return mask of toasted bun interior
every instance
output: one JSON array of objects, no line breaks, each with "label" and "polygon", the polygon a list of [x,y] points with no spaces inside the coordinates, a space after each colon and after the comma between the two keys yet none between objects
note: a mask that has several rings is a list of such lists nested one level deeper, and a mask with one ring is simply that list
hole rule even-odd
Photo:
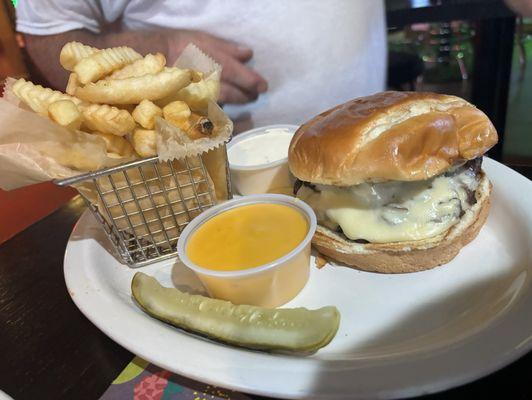
[{"label": "toasted bun interior", "polygon": [[483,172],[478,187],[475,193],[476,203],[466,211],[459,221],[445,232],[435,237],[419,241],[390,243],[376,243],[360,244],[347,240],[335,232],[325,227],[319,225],[313,239],[312,243],[319,252],[332,259],[353,267],[367,271],[385,273],[405,273],[426,270],[446,263],[453,259],[463,247],[474,239],[487,219],[490,205],[491,184]]},{"label": "toasted bun interior", "polygon": [[410,92],[384,92],[375,95],[356,99],[336,107],[319,115],[300,127],[292,140],[289,150],[289,164],[291,172],[300,180],[315,183],[342,186],[354,185],[367,181],[379,182],[389,180],[408,181],[425,180],[442,173],[457,161],[472,159],[481,156],[498,141],[496,130],[485,114],[466,101],[458,97],[432,93]]}]

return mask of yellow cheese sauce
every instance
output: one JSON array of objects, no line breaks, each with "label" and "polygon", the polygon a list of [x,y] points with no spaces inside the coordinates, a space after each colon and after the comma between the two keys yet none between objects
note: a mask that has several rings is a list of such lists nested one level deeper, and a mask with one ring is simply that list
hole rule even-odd
[{"label": "yellow cheese sauce", "polygon": [[253,268],[273,261],[287,254],[298,246],[303,240],[308,232],[309,226],[306,218],[298,211],[291,207],[279,204],[257,203],[228,210],[210,219],[204,223],[192,234],[187,243],[186,248],[187,255],[192,262],[201,267],[213,270],[232,271]]}]

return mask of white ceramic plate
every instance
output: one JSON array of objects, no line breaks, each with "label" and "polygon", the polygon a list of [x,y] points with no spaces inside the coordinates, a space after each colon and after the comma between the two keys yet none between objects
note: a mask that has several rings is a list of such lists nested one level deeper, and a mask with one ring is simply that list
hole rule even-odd
[{"label": "white ceramic plate", "polygon": [[[309,282],[300,295],[286,306],[302,306],[313,308],[331,304],[337,306],[343,318],[336,337],[329,345],[310,357],[283,356],[250,351],[212,342],[178,330],[144,314],[131,300],[130,283],[135,271],[118,263],[107,251],[107,240],[91,215],[85,213],[76,226],[68,244],[65,257],[65,279],[72,299],[84,314],[107,335],[132,352],[164,368],[203,382],[250,393],[286,398],[384,398],[413,396],[439,391],[477,379],[506,365],[527,352],[532,346],[532,291],[529,285],[532,268],[532,182],[502,165],[486,158],[484,166],[494,186],[492,208],[488,220],[475,241],[470,244],[448,265],[419,273],[399,275],[385,275],[362,272],[340,266],[328,265],[320,270],[313,267]],[[194,280],[180,266],[168,261],[142,268],[143,272],[153,275],[166,286],[194,287]]]}]

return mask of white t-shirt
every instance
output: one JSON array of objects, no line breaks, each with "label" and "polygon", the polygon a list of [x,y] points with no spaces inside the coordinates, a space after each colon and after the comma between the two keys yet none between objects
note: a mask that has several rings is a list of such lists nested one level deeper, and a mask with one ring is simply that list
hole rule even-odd
[{"label": "white t-shirt", "polygon": [[21,32],[38,35],[56,34],[71,30],[84,28],[98,34],[105,25],[120,19],[125,29],[185,28],[204,31],[248,46],[254,50],[254,57],[248,64],[268,80],[269,88],[256,102],[243,105],[229,105],[224,108],[240,129],[276,123],[299,124],[325,110],[350,99],[383,90],[385,82],[386,58],[384,7],[382,0],[271,0],[267,1],[249,0],[80,0],[19,0],[17,11],[17,29]]}]

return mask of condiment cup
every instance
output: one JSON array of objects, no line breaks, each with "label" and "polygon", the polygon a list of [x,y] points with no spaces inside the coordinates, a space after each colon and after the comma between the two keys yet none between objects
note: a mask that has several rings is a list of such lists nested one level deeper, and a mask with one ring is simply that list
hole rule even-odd
[{"label": "condiment cup", "polygon": [[[177,250],[182,263],[196,274],[212,297],[230,301],[235,304],[247,304],[273,308],[281,305],[291,300],[302,290],[309,278],[310,266],[311,241],[316,229],[316,217],[312,209],[301,200],[290,196],[276,194],[248,195],[210,208],[191,221],[183,231],[178,241]],[[201,225],[210,219],[228,210],[257,203],[279,204],[291,207],[299,212],[306,218],[308,225],[308,232],[302,241],[291,251],[280,258],[266,264],[251,268],[235,271],[225,271],[213,270],[198,266],[189,259],[186,252],[188,240]]]},{"label": "condiment cup", "polygon": [[295,125],[278,124],[260,127],[247,131],[235,136],[227,145],[229,157],[229,166],[231,174],[231,180],[234,191],[241,195],[245,195],[267,193],[274,193],[291,194],[294,181],[294,179],[289,170],[287,156],[271,162],[253,165],[240,165],[231,161],[231,150],[241,142],[257,136],[267,134],[273,130],[283,130],[292,136],[299,127]]}]

